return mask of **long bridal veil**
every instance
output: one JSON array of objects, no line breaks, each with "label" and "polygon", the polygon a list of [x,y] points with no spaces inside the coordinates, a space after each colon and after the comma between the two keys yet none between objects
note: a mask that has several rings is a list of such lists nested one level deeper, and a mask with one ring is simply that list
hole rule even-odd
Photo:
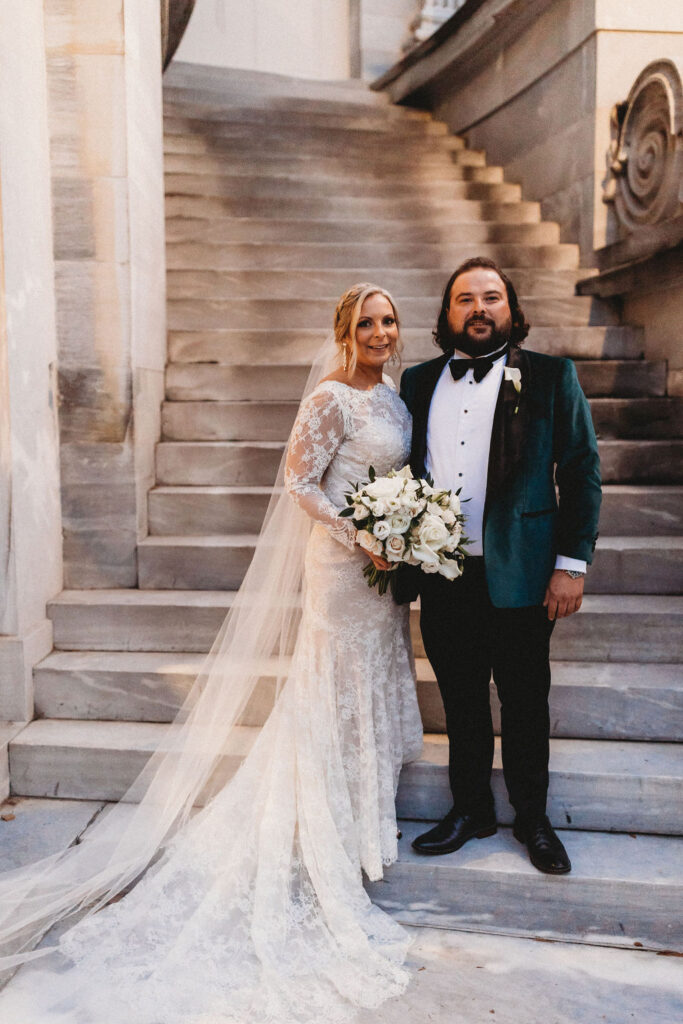
[{"label": "long bridal veil", "polygon": [[[268,666],[276,666],[276,686],[278,691],[286,677],[286,658],[294,646],[298,625],[305,549],[310,531],[310,520],[283,491],[284,456],[251,565],[212,648],[174,722],[165,730],[159,746],[122,798],[122,803],[100,817],[79,844],[32,864],[0,875],[0,955],[0,972],[50,953],[53,947],[33,948],[52,925],[78,912],[95,913],[134,882],[188,820],[194,808],[219,791],[244,755],[247,731],[242,725],[247,710],[252,721],[260,705],[272,703],[273,691],[262,683]],[[308,395],[335,364],[336,347],[331,336],[324,344],[313,365],[303,395]]]}]

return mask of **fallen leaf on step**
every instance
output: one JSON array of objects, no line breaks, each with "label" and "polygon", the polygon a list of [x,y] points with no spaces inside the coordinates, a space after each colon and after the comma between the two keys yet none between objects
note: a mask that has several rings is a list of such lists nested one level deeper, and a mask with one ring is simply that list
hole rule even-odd
[{"label": "fallen leaf on step", "polygon": [[5,813],[1,815],[0,816],[0,820],[7,822],[14,820],[15,820],[15,814],[11,813]]}]

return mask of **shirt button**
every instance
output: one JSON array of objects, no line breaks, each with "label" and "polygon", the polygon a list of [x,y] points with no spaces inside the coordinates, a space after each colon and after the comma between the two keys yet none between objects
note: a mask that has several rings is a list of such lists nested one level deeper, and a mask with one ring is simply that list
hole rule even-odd
[{"label": "shirt button", "polygon": [[458,475],[460,477],[464,476],[463,475],[462,472],[459,472]]},{"label": "shirt button", "polygon": [[465,408],[464,413],[466,413],[469,411],[466,409]]},{"label": "shirt button", "polygon": [[466,443],[463,441],[461,441],[461,445],[463,445]]}]

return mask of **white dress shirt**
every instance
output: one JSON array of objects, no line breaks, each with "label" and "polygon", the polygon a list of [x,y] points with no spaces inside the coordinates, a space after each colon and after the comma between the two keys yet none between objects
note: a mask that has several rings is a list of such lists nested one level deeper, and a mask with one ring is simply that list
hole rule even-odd
[{"label": "white dress shirt", "polygon": [[[469,369],[459,381],[454,380],[447,362],[436,385],[430,407],[427,432],[426,468],[432,477],[437,488],[461,489],[461,500],[469,499],[462,509],[467,516],[465,531],[470,541],[468,550],[471,555],[483,556],[483,523],[493,418],[507,358],[505,352],[493,365],[488,374],[479,383],[474,380],[473,370]],[[586,571],[586,562],[558,554],[555,568]],[[457,358],[470,358],[467,354],[455,351]]]}]

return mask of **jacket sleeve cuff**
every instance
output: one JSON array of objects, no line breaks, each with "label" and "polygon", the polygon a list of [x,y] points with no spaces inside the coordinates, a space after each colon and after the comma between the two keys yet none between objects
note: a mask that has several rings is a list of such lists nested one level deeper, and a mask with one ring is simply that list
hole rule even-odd
[{"label": "jacket sleeve cuff", "polygon": [[587,569],[587,565],[586,561],[581,560],[562,555],[557,555],[555,565],[555,570],[572,570],[586,573]]}]

